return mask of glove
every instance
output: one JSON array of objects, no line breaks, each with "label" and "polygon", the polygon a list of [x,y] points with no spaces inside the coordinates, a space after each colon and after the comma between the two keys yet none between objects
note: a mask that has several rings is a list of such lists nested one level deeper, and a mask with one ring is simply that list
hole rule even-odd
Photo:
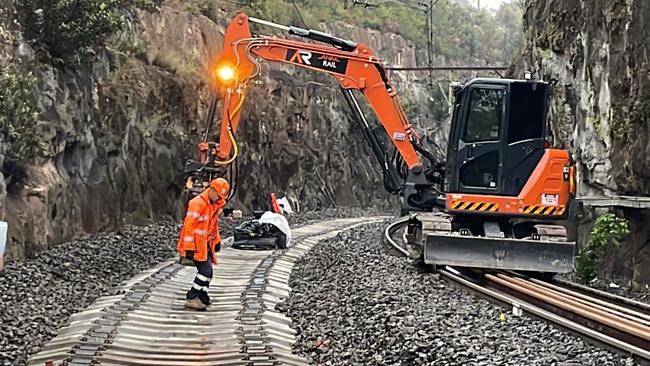
[{"label": "glove", "polygon": [[188,250],[187,252],[186,250],[186,254],[185,257],[190,260],[193,260],[194,252],[195,251]]},{"label": "glove", "polygon": [[222,248],[221,244],[219,241],[215,246],[215,252],[220,252]]},{"label": "glove", "polygon": [[229,208],[224,208],[223,211],[223,215],[227,217],[232,215],[232,214],[234,210],[235,209]]}]

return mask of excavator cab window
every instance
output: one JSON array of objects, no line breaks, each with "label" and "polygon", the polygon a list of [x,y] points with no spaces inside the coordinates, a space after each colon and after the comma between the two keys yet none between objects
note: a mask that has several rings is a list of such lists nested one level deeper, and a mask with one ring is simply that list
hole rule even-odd
[{"label": "excavator cab window", "polygon": [[458,159],[461,164],[458,173],[460,188],[466,192],[498,191],[499,187],[500,166],[499,162],[501,158],[500,139],[502,134],[505,115],[504,106],[504,101],[507,89],[502,86],[484,85],[475,85],[470,87],[465,96],[464,111],[464,118],[460,121],[463,126],[461,137],[458,142]]},{"label": "excavator cab window", "polygon": [[467,123],[467,127],[465,131],[464,141],[470,143],[493,141],[498,141],[503,113],[503,97],[504,91],[500,89],[488,89],[476,88],[471,90],[470,101]]}]

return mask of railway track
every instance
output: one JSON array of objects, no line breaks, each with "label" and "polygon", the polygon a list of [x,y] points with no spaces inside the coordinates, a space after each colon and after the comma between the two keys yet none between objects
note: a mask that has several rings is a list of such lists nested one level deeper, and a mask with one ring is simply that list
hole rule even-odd
[{"label": "railway track", "polygon": [[285,365],[308,365],[307,360],[291,353],[295,332],[291,327],[291,320],[275,310],[275,305],[287,298],[290,292],[288,282],[294,264],[317,243],[356,226],[386,219],[369,217],[326,221],[293,230],[293,244],[288,250],[262,251],[241,251],[226,247],[220,253],[209,292],[213,302],[206,312],[194,312],[184,308],[185,293],[196,272],[194,267],[182,266],[172,259],[139,274],[121,287],[119,294],[100,298],[82,312],[72,315],[68,323],[41,351],[30,358],[28,365],[240,365],[258,366]]},{"label": "railway track", "polygon": [[[632,357],[643,364],[650,364],[650,305],[566,281],[544,281],[511,272],[464,269],[446,267],[437,269],[439,274],[450,281],[477,294],[482,297],[506,307],[512,307],[513,314],[520,316],[525,314],[556,325],[589,341]],[[384,240],[402,254],[407,254],[398,242],[399,230],[404,224],[405,220],[399,220],[386,227]]]}]

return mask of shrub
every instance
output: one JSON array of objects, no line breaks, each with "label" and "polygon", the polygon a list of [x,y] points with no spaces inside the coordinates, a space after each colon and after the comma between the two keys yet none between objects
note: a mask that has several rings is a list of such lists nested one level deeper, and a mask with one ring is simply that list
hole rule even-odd
[{"label": "shrub", "polygon": [[217,9],[217,8],[216,4],[214,0],[204,0],[201,5],[200,12],[203,15],[211,19],[214,19]]},{"label": "shrub", "polygon": [[106,36],[121,28],[122,24],[120,10],[123,0],[79,0],[75,1],[61,0],[16,0],[16,7],[22,21],[25,35],[36,44],[41,45],[55,58],[62,58],[74,55],[83,55],[87,49],[97,45],[101,45]]},{"label": "shrub", "polygon": [[160,6],[163,4],[164,0],[127,0],[125,1],[126,5],[127,5],[135,7],[149,11],[155,11],[159,10]]},{"label": "shrub", "polygon": [[7,192],[13,194],[18,193],[23,186],[28,177],[27,169],[25,164],[9,158],[10,159],[5,159],[1,170],[5,179]]},{"label": "shrub", "polygon": [[627,221],[623,218],[618,217],[612,213],[608,213],[597,218],[592,229],[590,241],[587,245],[576,258],[576,273],[579,279],[585,282],[593,280],[598,275],[598,266],[606,248],[611,245],[619,245],[621,240],[629,233],[629,229]]},{"label": "shrub", "polygon": [[147,61],[147,45],[145,41],[140,39],[136,37],[125,37],[127,38],[122,38],[117,41],[115,47],[117,50],[125,54],[139,59],[143,61]]},{"label": "shrub", "polygon": [[61,59],[76,56],[85,56],[91,47],[102,46],[107,37],[123,27],[122,9],[136,7],[151,11],[156,11],[165,0],[16,0],[16,8],[20,17],[26,37],[34,43],[46,49],[51,56]]},{"label": "shrub", "polygon": [[20,64],[12,64],[0,70],[0,131],[4,136],[5,141],[9,146],[7,156],[23,162],[30,162],[38,156],[42,156],[47,147],[44,141],[39,139],[38,126],[38,112],[35,106],[35,92],[38,80],[32,71]]}]

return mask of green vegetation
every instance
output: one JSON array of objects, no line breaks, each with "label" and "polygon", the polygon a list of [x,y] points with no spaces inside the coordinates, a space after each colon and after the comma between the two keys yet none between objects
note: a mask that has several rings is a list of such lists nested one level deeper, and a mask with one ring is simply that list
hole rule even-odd
[{"label": "green vegetation", "polygon": [[[452,61],[478,59],[494,63],[509,62],[522,45],[523,40],[521,11],[516,3],[504,3],[495,13],[485,10],[478,10],[473,6],[461,1],[439,1],[433,10],[433,53]],[[357,25],[399,34],[414,42],[417,48],[427,49],[427,16],[418,3],[428,3],[428,1],[368,1],[380,6],[367,8],[361,5],[351,6],[352,1],[347,1],[349,5],[345,6],[346,1],[332,0],[294,0],[308,28],[317,28],[319,22],[329,23],[338,20]],[[279,23],[302,26],[302,20],[291,1],[265,0],[253,0],[251,7],[242,7],[221,1],[216,1],[232,15],[243,10],[252,15]]]},{"label": "green vegetation", "polygon": [[601,119],[598,117],[590,117],[588,120],[590,123],[594,128],[597,134],[600,135],[602,134],[602,130]]},{"label": "green vegetation", "polygon": [[136,37],[129,37],[125,38],[122,38],[117,41],[114,47],[119,51],[129,56],[137,58],[144,61],[147,59],[147,46],[146,42]]},{"label": "green vegetation", "polygon": [[[377,7],[352,6],[351,1],[337,0],[295,0],[300,16],[291,0],[252,0],[249,6],[241,6],[234,2],[215,0],[181,1],[179,5],[211,17],[215,15],[218,8],[227,10],[231,15],[243,10],[253,15],[280,23],[302,26],[303,19],[309,28],[318,28],[318,23],[340,21],[399,34],[414,42],[416,47],[425,50],[428,44],[426,7],[417,4],[427,4],[429,1],[372,1]],[[122,28],[125,9],[136,7],[152,11],[158,9],[165,0],[15,0],[17,11],[27,39],[46,50],[52,57],[67,60],[74,56],[84,56],[94,47],[103,45],[110,35]],[[439,1],[432,11],[433,55],[445,57],[448,61],[479,60],[495,63],[509,62],[522,44],[521,11],[516,3],[505,3],[495,12],[479,10],[464,1]]]},{"label": "green vegetation", "polygon": [[195,77],[199,75],[200,69],[196,61],[191,59],[187,59],[181,51],[170,50],[166,50],[158,53],[153,61],[153,64],[159,67],[174,73],[182,77]]},{"label": "green vegetation", "polygon": [[122,5],[122,0],[107,0],[103,1],[95,0],[70,1],[64,0],[17,0],[16,5],[24,27],[24,32],[27,38],[44,47],[52,57],[62,59],[85,52],[87,48],[101,44],[107,35],[112,33],[121,28],[120,9]]},{"label": "green vegetation", "polygon": [[539,51],[543,59],[548,60],[552,59],[554,55],[553,50],[549,49],[540,49]]},{"label": "green vegetation", "polygon": [[37,79],[32,71],[20,64],[12,64],[0,69],[0,118],[0,132],[4,138],[4,143],[8,145],[7,154],[9,158],[24,162],[30,162],[38,156],[42,156],[48,147],[44,141],[39,139],[38,126],[38,112],[35,104]]},{"label": "green vegetation", "polygon": [[152,11],[156,11],[158,10],[165,0],[132,0],[128,1],[123,1],[123,5],[135,7],[145,10]]},{"label": "green vegetation", "polygon": [[629,233],[629,229],[627,221],[623,218],[618,217],[611,213],[599,216],[596,220],[593,227],[590,240],[588,244],[580,253],[576,259],[576,273],[580,280],[587,282],[593,280],[598,275],[598,265],[607,247],[611,245],[619,245],[620,241]]},{"label": "green vegetation", "polygon": [[78,0],[74,1],[66,0],[16,0],[16,7],[26,38],[34,44],[43,48],[54,58],[63,59],[69,59],[74,56],[81,57],[85,56],[92,47],[103,45],[108,36],[121,29],[123,24],[122,10],[132,7],[137,7],[149,10],[157,9],[164,0]]},{"label": "green vegetation", "polygon": [[626,119],[622,118],[613,118],[610,122],[611,131],[613,137],[623,141],[627,141],[631,138],[630,134],[635,130],[633,129],[634,121],[638,121],[640,119],[635,119],[634,113],[629,113]]}]

